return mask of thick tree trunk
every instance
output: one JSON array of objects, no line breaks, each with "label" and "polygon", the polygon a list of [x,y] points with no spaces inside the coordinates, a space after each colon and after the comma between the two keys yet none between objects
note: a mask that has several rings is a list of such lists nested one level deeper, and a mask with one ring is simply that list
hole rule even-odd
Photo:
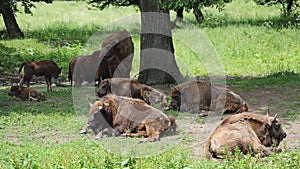
[{"label": "thick tree trunk", "polygon": [[287,14],[290,14],[291,10],[292,10],[293,2],[295,0],[287,0]]},{"label": "thick tree trunk", "polygon": [[204,16],[201,10],[198,8],[199,4],[195,4],[193,7],[193,11],[196,19],[199,24],[201,24],[204,20]]},{"label": "thick tree trunk", "polygon": [[184,9],[182,6],[180,9],[179,7],[176,11],[176,18],[175,22],[183,22],[183,13]]},{"label": "thick tree trunk", "polygon": [[0,0],[0,7],[1,12],[9,37],[13,39],[14,38],[24,38],[24,34],[23,33],[19,27],[17,23],[16,18],[15,18],[13,10],[10,4],[10,0]]},{"label": "thick tree trunk", "polygon": [[142,24],[140,41],[141,41],[140,45],[141,49],[140,55],[140,68],[139,81],[146,84],[170,84],[182,81],[182,76],[179,70],[175,60],[174,53],[174,49],[172,40],[171,25],[169,11],[161,9],[154,0],[140,0],[141,22]]}]

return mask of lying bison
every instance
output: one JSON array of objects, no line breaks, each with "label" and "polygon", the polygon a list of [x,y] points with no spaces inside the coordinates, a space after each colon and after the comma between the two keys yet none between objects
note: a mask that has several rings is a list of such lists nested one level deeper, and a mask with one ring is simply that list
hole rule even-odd
[{"label": "lying bison", "polygon": [[45,76],[47,87],[47,91],[52,91],[52,86],[51,88],[52,83],[51,80],[53,76],[56,80],[61,72],[62,68],[59,68],[55,62],[50,60],[41,60],[43,61],[35,62],[25,62],[20,65],[19,69],[19,73],[20,73],[24,66],[24,74],[21,80],[20,81],[20,86],[23,86],[24,83],[26,83],[28,88],[33,75],[38,76]]},{"label": "lying bison", "polygon": [[45,100],[45,95],[41,92],[35,89],[28,87],[11,86],[10,91],[8,93],[9,96],[16,96],[16,99],[19,101],[33,100],[38,101]]},{"label": "lying bison", "polygon": [[248,110],[248,106],[246,102],[238,95],[232,91],[226,88],[213,84],[209,82],[198,80],[192,80],[194,81],[189,81],[178,85],[172,88],[170,95],[171,99],[171,103],[166,110],[170,109],[174,109],[179,110],[182,112],[189,112],[196,113],[202,110],[207,111],[215,111],[223,115],[225,113],[240,113]]},{"label": "lying bison", "polygon": [[129,77],[131,69],[134,50],[134,47],[131,36],[126,30],[124,30],[119,32],[115,32],[111,34],[103,41],[101,50],[98,50],[89,55],[78,56],[69,61],[69,79],[71,82],[71,86],[73,79],[75,83],[75,87],[80,87],[83,81],[91,82],[96,81],[101,81],[101,79],[116,77]]},{"label": "lying bison", "polygon": [[164,94],[150,86],[141,83],[134,79],[124,78],[113,78],[109,79],[106,79],[100,82],[97,94],[100,98],[101,97],[107,94],[113,94],[121,96],[125,96],[140,99],[144,101],[148,104],[153,106],[157,104],[159,104],[160,109],[162,110],[166,107],[167,101],[166,102],[166,97]]},{"label": "lying bison", "polygon": [[233,152],[238,148],[242,153],[246,154],[251,152],[255,154],[259,154],[261,156],[266,156],[270,154],[272,149],[272,145],[278,146],[279,144],[287,135],[277,118],[277,113],[274,118],[267,115],[262,115],[246,113],[242,113],[240,114],[232,115],[221,122],[221,123],[215,130],[209,138],[206,144],[205,149],[205,154],[208,159],[212,159],[216,160],[219,159],[228,152]]},{"label": "lying bison", "polygon": [[90,107],[88,121],[88,125],[84,128],[82,133],[86,133],[89,128],[91,128],[96,136],[96,138],[101,138],[104,134],[109,136],[113,135],[117,136],[122,134],[127,136],[134,137],[148,137],[147,141],[155,141],[159,140],[160,134],[171,129],[176,130],[176,124],[174,118],[169,117],[159,110],[152,107],[147,104],[143,101],[139,99],[137,99],[119,96],[109,94],[101,98],[100,97],[100,101],[96,101],[94,104],[90,103]]}]

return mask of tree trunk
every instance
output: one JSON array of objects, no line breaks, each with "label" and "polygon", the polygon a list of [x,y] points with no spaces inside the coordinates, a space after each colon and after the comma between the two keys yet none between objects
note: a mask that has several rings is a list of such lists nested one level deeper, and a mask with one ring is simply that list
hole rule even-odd
[{"label": "tree trunk", "polygon": [[17,23],[16,19],[14,15],[14,12],[10,3],[10,0],[0,0],[0,7],[1,13],[3,17],[4,22],[8,33],[8,36],[13,39],[16,38],[24,38],[24,34],[23,33],[19,27]]},{"label": "tree trunk", "polygon": [[184,8],[182,7],[181,7],[177,9],[176,12],[176,18],[175,22],[183,22],[183,12]]},{"label": "tree trunk", "polygon": [[293,3],[294,0],[287,0],[287,14],[290,14],[292,9]]},{"label": "tree trunk", "polygon": [[140,73],[138,78],[140,82],[147,84],[172,84],[177,82],[181,82],[183,78],[179,70],[175,60],[173,42],[172,43],[171,23],[170,19],[169,10],[165,10],[159,7],[155,0],[140,0],[141,22],[142,24],[140,40],[141,41],[140,46],[141,50],[140,55]]},{"label": "tree trunk", "polygon": [[199,4],[195,4],[193,7],[193,11],[196,19],[199,24],[201,24],[204,20],[204,16],[201,10],[198,8]]}]

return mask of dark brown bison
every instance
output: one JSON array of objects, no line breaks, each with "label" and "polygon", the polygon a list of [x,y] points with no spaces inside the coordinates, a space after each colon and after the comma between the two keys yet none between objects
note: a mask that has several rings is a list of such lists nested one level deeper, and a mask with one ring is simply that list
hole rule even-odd
[{"label": "dark brown bison", "polygon": [[120,96],[124,96],[141,99],[151,106],[156,106],[154,105],[159,104],[159,108],[162,110],[165,109],[165,108],[167,104],[166,97],[163,93],[152,87],[141,83],[134,79],[124,78],[113,78],[109,79],[102,80],[99,86],[97,93],[97,96],[101,97],[107,94],[114,94]]},{"label": "dark brown bison", "polygon": [[168,106],[166,110],[171,109],[176,109],[182,112],[189,112],[196,113],[202,110],[207,111],[215,111],[223,115],[225,113],[240,113],[248,110],[248,106],[246,102],[238,95],[232,91],[224,87],[212,83],[199,80],[192,80],[194,81],[189,81],[178,85],[173,88],[170,93],[171,101],[170,105]]},{"label": "dark brown bison", "polygon": [[269,115],[261,115],[249,113],[243,113],[239,114],[236,114],[229,117],[222,121],[209,138],[205,146],[205,154],[207,158],[216,160],[221,158],[221,156],[226,155],[226,152],[233,152],[238,148],[242,153],[246,154],[251,152],[255,154],[259,154],[261,156],[266,156],[270,154],[272,149],[272,145],[278,146],[281,141],[287,136],[286,132],[282,128],[281,124],[277,118],[277,114],[273,117],[269,117]]},{"label": "dark brown bison", "polygon": [[41,101],[46,99],[44,94],[41,92],[35,89],[28,87],[11,86],[10,91],[8,93],[9,96],[16,96],[16,98],[18,101],[33,100],[37,101]]},{"label": "dark brown bison", "polygon": [[176,130],[175,118],[169,117],[159,110],[152,107],[141,100],[137,99],[119,96],[109,94],[101,98],[98,102],[97,100],[94,104],[90,103],[90,107],[88,120],[88,124],[83,130],[87,131],[82,133],[86,133],[89,128],[93,130],[97,138],[101,138],[104,134],[109,136],[113,135],[117,136],[122,134],[127,136],[134,137],[142,137],[140,136],[148,137],[147,141],[155,141],[159,140],[160,134],[171,129]]},{"label": "dark brown bison", "polygon": [[72,59],[69,64],[69,79],[70,81],[74,80],[75,84],[75,87],[80,87],[83,81],[91,82],[96,81],[101,81],[101,79],[116,77],[129,77],[131,69],[132,61],[133,57],[134,49],[133,43],[130,35],[127,31],[123,30],[124,31],[116,32],[111,34],[103,41],[102,45],[102,49],[94,52],[90,55],[83,56],[79,56]]},{"label": "dark brown bison", "polygon": [[76,62],[78,58],[79,57],[75,57],[73,58],[69,61],[68,74],[68,78],[71,83],[71,87],[73,84],[73,76]]},{"label": "dark brown bison", "polygon": [[25,82],[28,88],[31,80],[33,75],[38,76],[45,76],[47,87],[47,91],[52,91],[51,85],[52,85],[51,79],[53,76],[56,80],[61,72],[62,68],[59,68],[55,62],[50,60],[41,60],[43,61],[35,62],[25,62],[20,65],[19,70],[19,74],[24,66],[24,74],[21,80],[20,81],[20,86],[24,86],[23,85]]}]

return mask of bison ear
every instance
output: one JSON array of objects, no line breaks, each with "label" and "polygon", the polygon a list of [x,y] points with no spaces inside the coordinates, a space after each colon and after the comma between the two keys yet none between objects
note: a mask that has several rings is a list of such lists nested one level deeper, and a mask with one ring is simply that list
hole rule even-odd
[{"label": "bison ear", "polygon": [[104,104],[100,101],[96,101],[97,105],[97,109],[100,110],[104,108]]}]

